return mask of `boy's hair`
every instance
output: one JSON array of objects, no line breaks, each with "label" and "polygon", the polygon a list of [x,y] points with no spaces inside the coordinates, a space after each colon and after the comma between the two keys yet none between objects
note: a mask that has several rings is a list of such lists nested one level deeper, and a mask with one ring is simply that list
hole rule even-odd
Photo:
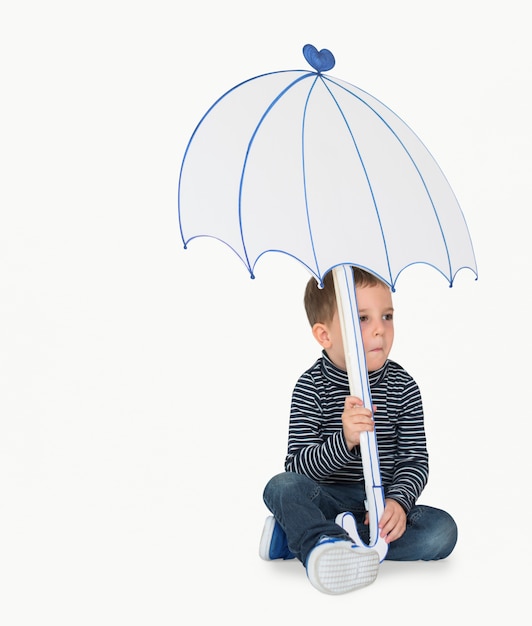
[{"label": "boy's hair", "polygon": [[[305,290],[304,299],[304,303],[307,317],[311,326],[317,323],[327,324],[331,322],[337,309],[336,296],[334,287],[333,272],[329,271],[325,276],[323,280],[323,287],[320,288],[315,278],[311,278],[308,282]],[[374,275],[357,267],[352,266],[356,287],[376,286],[385,283]]]}]

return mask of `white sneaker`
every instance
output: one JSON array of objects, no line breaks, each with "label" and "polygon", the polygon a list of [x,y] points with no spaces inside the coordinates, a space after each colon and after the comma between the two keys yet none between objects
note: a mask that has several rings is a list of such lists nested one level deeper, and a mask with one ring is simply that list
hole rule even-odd
[{"label": "white sneaker", "polygon": [[313,586],[323,593],[332,594],[340,594],[352,591],[370,584],[376,579],[380,561],[378,551],[362,548],[347,540],[336,538],[323,537],[316,545],[308,556],[306,567],[308,577]]}]

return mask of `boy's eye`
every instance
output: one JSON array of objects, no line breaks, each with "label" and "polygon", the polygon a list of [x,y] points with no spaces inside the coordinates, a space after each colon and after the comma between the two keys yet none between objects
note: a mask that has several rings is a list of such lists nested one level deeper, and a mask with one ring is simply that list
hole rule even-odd
[{"label": "boy's eye", "polygon": [[359,316],[359,322],[364,322],[368,320],[368,316],[367,315],[363,315]]},{"label": "boy's eye", "polygon": [[393,314],[391,313],[387,314],[386,313],[383,317],[384,320],[389,321],[393,320]]}]

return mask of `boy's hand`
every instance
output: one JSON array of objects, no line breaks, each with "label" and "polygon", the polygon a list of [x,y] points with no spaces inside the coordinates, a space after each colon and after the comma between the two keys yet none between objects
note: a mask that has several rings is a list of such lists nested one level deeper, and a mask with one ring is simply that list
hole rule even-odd
[{"label": "boy's hand", "polygon": [[[380,520],[379,521],[380,536],[384,538],[387,544],[400,538],[406,530],[406,513],[400,504],[393,499],[387,498],[385,501],[385,508]],[[369,524],[369,514],[366,514],[365,524]]]},{"label": "boy's hand", "polygon": [[361,399],[354,396],[347,396],[344,405],[344,409],[342,416],[343,433],[349,450],[360,444],[360,432],[370,432],[374,430],[374,421],[372,417],[372,412],[368,409],[364,407]]}]

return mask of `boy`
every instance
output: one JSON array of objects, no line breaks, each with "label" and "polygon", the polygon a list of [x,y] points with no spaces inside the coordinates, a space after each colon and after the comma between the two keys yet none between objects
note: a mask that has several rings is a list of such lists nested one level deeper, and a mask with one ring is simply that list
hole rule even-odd
[{"label": "boy", "polygon": [[321,358],[299,378],[294,389],[292,398],[285,472],[273,477],[264,488],[264,502],[273,515],[267,518],[261,540],[260,555],[264,560],[297,558],[305,565],[309,581],[323,593],[338,594],[354,590],[374,581],[378,573],[379,557],[376,551],[357,547],[343,528],[335,523],[336,514],[350,512],[354,515],[361,540],[369,544],[368,517],[364,506],[365,492],[362,461],[359,446],[361,432],[376,430],[382,482],[385,494],[385,509],[379,521],[379,531],[388,544],[387,560],[434,560],[446,558],[453,551],[457,538],[457,527],[451,516],[443,510],[415,504],[427,482],[428,463],[421,396],[417,384],[401,366],[388,358],[394,337],[392,296],[389,287],[372,274],[353,267],[362,336],[374,411],[374,415],[364,407],[361,399],[350,395],[343,344],[337,309],[332,272],[327,273],[321,290],[313,277],[307,284],[304,301],[313,335],[323,349]]}]

